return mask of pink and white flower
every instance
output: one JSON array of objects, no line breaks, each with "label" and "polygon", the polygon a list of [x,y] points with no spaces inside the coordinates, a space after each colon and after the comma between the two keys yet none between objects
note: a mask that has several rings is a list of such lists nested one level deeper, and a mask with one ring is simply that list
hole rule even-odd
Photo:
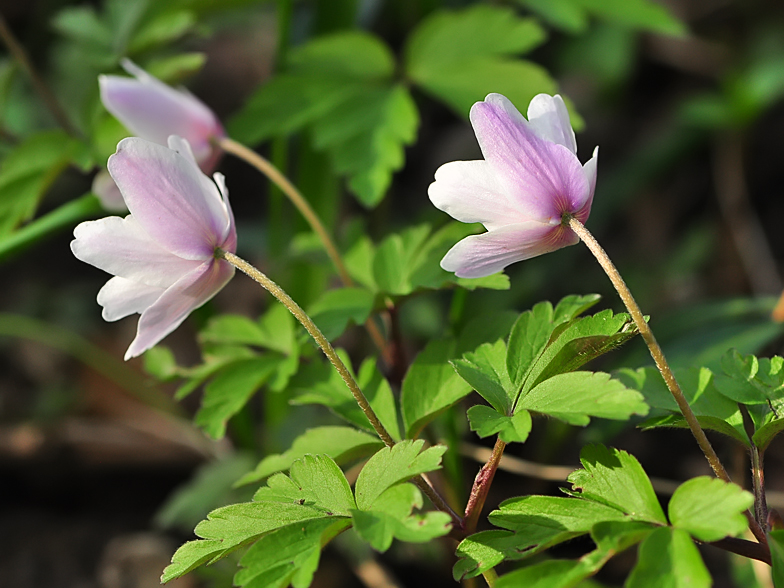
[{"label": "pink and white flower", "polygon": [[[225,136],[225,130],[214,113],[201,101],[186,90],[172,88],[149,74],[129,60],[123,59],[122,67],[134,77],[99,75],[100,96],[105,108],[136,136],[166,146],[169,135],[177,135],[188,141],[199,166],[205,173],[211,173],[216,167],[222,152],[213,143],[214,139]],[[105,172],[101,172],[95,178],[93,189],[108,210],[123,210],[123,204],[119,192]]]},{"label": "pink and white flower", "polygon": [[510,264],[577,243],[579,239],[563,221],[564,215],[572,215],[583,223],[589,217],[595,187],[598,155],[598,146],[585,166],[578,161],[576,141],[565,104],[560,96],[538,95],[530,102],[527,121],[507,98],[499,94],[491,94],[472,108],[469,116],[485,160],[449,162],[441,166],[427,192],[433,204],[460,222],[484,224],[487,232],[465,238],[452,247],[441,261],[442,268],[464,278],[484,277],[500,271]]},{"label": "pink and white flower", "polygon": [[236,252],[236,230],[223,175],[216,173],[213,181],[201,172],[187,141],[173,135],[168,141],[169,148],[138,138],[128,138],[121,141],[108,163],[109,172],[119,188],[130,213],[125,219],[115,216],[79,224],[75,229],[71,249],[77,258],[114,275],[98,293],[97,301],[103,308],[103,319],[113,321],[137,313],[141,314],[136,335],[124,358],[136,357],[156,344],[180,325],[190,313],[213,297],[233,277],[234,269],[226,260],[216,258],[217,250]]}]

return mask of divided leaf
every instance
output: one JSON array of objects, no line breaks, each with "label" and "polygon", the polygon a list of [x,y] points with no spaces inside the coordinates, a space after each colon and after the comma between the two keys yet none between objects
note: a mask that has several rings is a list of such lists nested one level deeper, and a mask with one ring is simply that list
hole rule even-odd
[{"label": "divided leaf", "polygon": [[732,348],[722,359],[722,367],[724,374],[715,376],[715,385],[722,394],[735,401],[746,404],[763,404],[784,399],[784,358],[777,356],[770,358],[757,358],[752,354],[743,356]]},{"label": "divided leaf", "polygon": [[454,360],[450,362],[458,374],[469,384],[489,403],[500,413],[511,414],[516,390],[507,372],[506,364],[507,350],[504,341],[499,339],[493,343],[486,343],[479,346],[475,351],[464,354],[462,359]]},{"label": "divided leaf", "polygon": [[651,483],[638,461],[627,452],[598,445],[588,445],[581,451],[581,461],[584,467],[571,473],[567,480],[573,484],[573,491],[579,491],[579,496],[596,501],[620,510],[627,514],[632,520],[658,523],[666,525],[667,521],[657,499]]},{"label": "divided leaf", "polygon": [[545,41],[545,31],[532,19],[519,18],[511,9],[486,5],[477,5],[461,11],[437,11],[423,21],[410,36],[405,48],[406,70],[411,79],[452,107],[459,116],[464,116],[474,102],[483,100],[490,91],[502,93],[518,106],[525,105],[539,92],[555,93],[556,84],[544,69],[530,62],[520,60],[515,57],[531,50]]},{"label": "divided leaf", "polygon": [[637,563],[626,583],[627,588],[659,588],[665,582],[668,587],[677,588],[709,588],[713,583],[697,548],[686,531],[677,528],[663,527],[652,532],[640,545]]},{"label": "divided leaf", "polygon": [[530,432],[532,425],[530,413],[525,410],[517,411],[513,416],[507,416],[490,407],[478,405],[468,409],[467,413],[471,430],[476,432],[478,436],[482,438],[497,434],[506,443],[518,442],[522,443],[526,440]]},{"label": "divided leaf", "polygon": [[729,484],[719,479],[706,476],[701,476],[687,481],[680,485],[673,494],[668,507],[669,517],[673,527],[683,529],[699,540],[705,542],[716,541],[728,536],[737,536],[748,528],[748,522],[743,513],[754,503],[754,498],[752,494],[743,490],[735,484]]}]

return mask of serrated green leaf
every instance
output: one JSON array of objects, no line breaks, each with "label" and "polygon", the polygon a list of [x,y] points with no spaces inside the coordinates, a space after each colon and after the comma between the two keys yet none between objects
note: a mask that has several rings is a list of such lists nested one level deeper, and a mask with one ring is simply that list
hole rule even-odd
[{"label": "serrated green leaf", "polygon": [[172,563],[167,566],[164,570],[161,577],[161,583],[164,584],[176,578],[180,577],[203,564],[208,562],[223,551],[223,545],[221,540],[198,540],[187,542],[178,548],[172,558]]},{"label": "serrated green leaf", "polygon": [[778,418],[770,422],[757,429],[752,438],[754,445],[761,451],[765,451],[774,437],[784,430],[784,418]]},{"label": "serrated green leaf", "polygon": [[507,350],[503,340],[499,339],[493,343],[486,343],[480,346],[473,352],[466,353],[462,359],[454,360],[450,362],[461,377],[468,383],[489,403],[500,413],[511,414],[514,395],[516,391],[508,375],[506,366]]},{"label": "serrated green leaf", "polygon": [[719,479],[706,476],[702,476],[687,481],[680,485],[673,494],[668,507],[669,518],[673,527],[683,529],[699,540],[706,542],[715,541],[728,536],[737,536],[748,528],[748,522],[743,513],[754,503],[753,495],[734,484],[729,484]]},{"label": "serrated green leaf", "polygon": [[570,588],[576,586],[583,580],[595,574],[612,555],[599,550],[589,553],[577,560],[552,560],[540,562],[504,575],[498,578],[495,584],[496,588],[515,588],[523,586],[527,588]]},{"label": "serrated green leaf", "polygon": [[384,552],[389,548],[394,538],[409,542],[425,542],[448,533],[451,527],[451,519],[446,513],[430,512],[419,515],[411,515],[412,508],[422,508],[422,496],[417,488],[410,484],[391,486],[376,499],[373,510],[356,510],[352,512],[354,527],[359,536],[378,551]]},{"label": "serrated green leaf", "polygon": [[622,313],[614,315],[610,309],[560,325],[552,333],[551,340],[528,373],[523,388],[522,395],[545,380],[553,376],[575,370],[591,360],[618,347],[636,335],[637,331],[627,314]]},{"label": "serrated green leaf", "polygon": [[250,349],[244,346],[228,345],[206,345],[203,349],[204,363],[191,368],[181,368],[182,375],[188,380],[175,391],[175,399],[180,400],[186,397],[201,385],[208,379],[226,366],[234,362],[253,358],[257,355]]},{"label": "serrated green leaf", "polygon": [[568,476],[568,480],[573,486],[573,490],[580,491],[580,496],[618,509],[626,513],[631,520],[668,524],[650,481],[638,461],[627,452],[598,445],[588,445],[581,451],[581,459],[584,469],[577,470]]},{"label": "serrated green leaf", "polygon": [[283,305],[275,304],[256,321],[247,318],[239,315],[220,315],[210,320],[206,328],[200,332],[200,340],[205,343],[240,345],[252,345],[272,350],[287,355],[294,353],[296,349],[296,340],[295,319]]},{"label": "serrated green leaf", "polygon": [[656,527],[654,524],[623,520],[625,521],[605,521],[595,524],[591,529],[591,538],[600,550],[608,552],[618,553],[645,539]]},{"label": "serrated green leaf", "polygon": [[371,454],[381,448],[383,444],[379,439],[364,432],[350,427],[334,426],[326,426],[309,429],[294,440],[290,449],[282,454],[270,455],[261,460],[253,471],[247,473],[237,481],[236,486],[261,480],[276,472],[288,470],[295,461],[305,455],[318,453],[327,455],[340,465]]},{"label": "serrated green leaf", "polygon": [[350,525],[350,521],[326,518],[302,522],[279,529],[261,538],[245,553],[240,561],[241,570],[234,575],[234,586],[246,586],[252,583],[253,588],[285,588],[289,583],[296,588],[305,588],[311,584],[313,574],[318,564],[321,549],[333,538]]},{"label": "serrated green leaf", "polygon": [[712,583],[710,575],[704,564],[698,551],[687,532],[669,527],[663,527],[652,532],[642,543],[639,549],[637,564],[625,584],[628,588],[658,588],[664,585],[674,588],[708,588]]},{"label": "serrated green leaf", "polygon": [[[330,408],[335,414],[360,427],[369,431],[375,431],[358,405],[346,384],[329,362],[313,362],[302,369],[291,379],[290,390],[297,396],[292,400],[292,404],[321,404]],[[374,358],[368,358],[363,363],[355,380],[383,425],[394,439],[401,439],[395,400],[388,382],[378,370]],[[351,365],[348,355],[342,350],[336,351],[347,367]]]},{"label": "serrated green leaf", "polygon": [[254,496],[254,501],[280,501],[284,503],[288,501],[322,511],[327,516],[349,516],[351,510],[356,507],[353,495],[344,474],[336,463],[327,455],[319,455],[307,454],[293,463],[288,477],[283,474],[278,474],[268,480],[267,485],[260,488]]},{"label": "serrated green leaf", "polygon": [[308,309],[308,313],[328,340],[333,340],[344,332],[350,322],[359,325],[363,324],[371,314],[374,302],[374,294],[368,290],[361,288],[341,288],[334,290],[328,290]]},{"label": "serrated green leaf", "polygon": [[779,588],[784,585],[784,530],[773,530],[768,533],[769,545],[771,553],[772,565],[772,578],[775,588]]},{"label": "serrated green leaf", "polygon": [[264,383],[270,379],[281,363],[281,357],[272,355],[258,357],[229,364],[211,381],[206,385],[201,407],[194,418],[195,424],[200,427],[209,435],[215,439],[222,438],[225,434],[227,421],[244,407],[250,398]]},{"label": "serrated green leaf", "polygon": [[458,375],[448,361],[459,356],[456,343],[453,339],[434,339],[419,353],[410,367],[403,381],[401,395],[401,408],[406,437],[415,438],[424,426],[442,412],[470,393],[472,387]]},{"label": "serrated green leaf", "polygon": [[441,457],[446,450],[446,446],[434,446],[422,451],[424,440],[411,441],[407,440],[401,442],[390,448],[383,448],[368,460],[358,476],[355,488],[355,493],[358,510],[371,510],[379,497],[387,488],[420,474],[440,468]]},{"label": "serrated green leaf", "polygon": [[513,326],[509,336],[507,358],[507,370],[512,383],[517,390],[521,388],[535,361],[543,352],[555,327],[552,305],[548,302],[541,302],[528,311],[522,313]]},{"label": "serrated green leaf", "polygon": [[[675,369],[675,376],[685,396],[702,426],[732,437],[748,446],[749,441],[744,428],[742,416],[737,404],[720,394],[713,383],[714,375],[706,368]],[[652,428],[658,426],[673,426],[682,427],[687,426],[672,396],[658,371],[653,367],[639,369],[635,371],[626,369],[619,370],[614,375],[628,387],[638,390],[642,393],[651,408],[665,410],[669,413],[665,416],[655,416],[642,424],[642,428]]]},{"label": "serrated green leaf", "polygon": [[601,299],[600,294],[589,294],[585,295],[569,295],[559,300],[553,311],[553,323],[557,325],[573,320],[597,304]]},{"label": "serrated green leaf", "polygon": [[375,251],[372,264],[373,272],[373,281],[381,292],[394,295],[408,295],[413,289],[410,278],[411,274],[416,268],[416,262],[422,246],[430,231],[429,225],[419,225],[407,229],[401,233],[387,236],[379,245]]},{"label": "serrated green leaf", "polygon": [[556,375],[543,381],[518,401],[515,411],[523,409],[549,415],[571,424],[583,426],[588,424],[591,416],[619,420],[628,420],[633,414],[646,415],[649,411],[641,393],[625,387],[620,381],[611,378],[609,374],[601,372],[587,372],[579,371]]},{"label": "serrated green leaf", "polygon": [[527,439],[532,425],[530,413],[524,410],[519,411],[511,416],[500,413],[493,408],[481,405],[477,405],[468,409],[467,414],[470,424],[470,428],[482,438],[497,434],[506,443],[518,442],[522,443]]},{"label": "serrated green leaf", "polygon": [[784,358],[777,356],[770,358],[758,358],[751,354],[744,356],[732,348],[722,359],[722,368],[725,375],[717,374],[714,379],[716,387],[722,394],[732,400],[746,404],[763,404],[784,398]]}]

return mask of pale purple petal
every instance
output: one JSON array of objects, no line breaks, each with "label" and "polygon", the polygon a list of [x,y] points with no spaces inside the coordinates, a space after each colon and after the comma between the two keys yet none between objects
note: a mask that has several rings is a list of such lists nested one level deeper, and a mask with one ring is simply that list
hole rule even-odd
[{"label": "pale purple petal", "polygon": [[447,271],[454,272],[458,277],[469,278],[484,277],[499,272],[512,263],[547,253],[577,242],[578,238],[572,231],[561,225],[554,226],[533,221],[529,221],[524,223],[504,226],[482,234],[470,236],[460,241],[448,251],[441,262],[441,267]]},{"label": "pale purple petal", "polygon": [[522,118],[509,113],[510,102],[499,95],[490,95],[487,102],[476,103],[471,110],[470,118],[486,160],[491,164],[508,198],[525,218],[536,219],[544,222],[559,219],[564,212],[573,212],[577,203],[582,204],[588,199],[589,187],[580,162],[570,150],[562,145],[549,142],[539,137]]},{"label": "pale purple petal", "polygon": [[150,306],[164,293],[165,289],[150,286],[119,277],[113,277],[100,290],[97,297],[97,302],[103,307],[102,316],[105,321],[115,321],[135,313],[141,313]]},{"label": "pale purple petal", "polygon": [[170,149],[138,138],[125,138],[118,144],[117,152],[109,158],[108,169],[121,190],[130,211],[147,233],[165,249],[185,259],[207,259],[213,256],[215,247],[219,247],[226,227],[226,208],[215,185],[204,181],[204,176],[192,161]]},{"label": "pale purple petal", "polygon": [[488,229],[528,220],[507,201],[494,170],[484,161],[455,161],[443,165],[435,172],[435,181],[428,187],[428,195],[434,205],[459,221],[467,223],[482,222]]},{"label": "pale purple petal", "polygon": [[583,170],[590,188],[588,197],[584,204],[575,212],[575,215],[583,224],[589,216],[595,190],[597,174],[598,158],[599,146],[595,147],[595,148],[591,159],[586,162],[583,167]]},{"label": "pale purple petal", "polygon": [[139,320],[136,337],[125,354],[125,360],[135,357],[152,347],[177,328],[191,312],[209,300],[230,280],[234,273],[234,267],[222,260],[212,259],[206,261],[190,273],[184,276],[167,290],[150,306],[142,314]]},{"label": "pale purple petal", "polygon": [[192,144],[197,161],[202,165],[211,160],[214,165],[214,149],[210,142],[211,138],[225,135],[223,129],[213,112],[198,99],[189,93],[169,87],[126,59],[122,64],[136,79],[117,76],[98,76],[102,102],[106,108],[133,133],[138,136],[165,146],[168,136],[174,134],[184,137]]},{"label": "pale purple petal", "polygon": [[200,265],[202,261],[184,259],[173,254],[159,246],[132,215],[125,218],[112,217],[80,223],[74,230],[74,239],[71,243],[71,249],[77,258],[111,274],[150,286],[161,288],[167,288]]},{"label": "pale purple petal", "polygon": [[560,95],[551,96],[547,94],[539,94],[533,98],[529,105],[527,114],[529,123],[538,136],[548,141],[567,147],[573,154],[577,154],[577,148],[575,135],[571,125],[568,111],[564,102]]},{"label": "pale purple petal", "polygon": [[119,189],[107,170],[100,170],[93,179],[92,187],[92,191],[98,198],[103,208],[108,211],[113,212],[122,212],[127,211],[127,207]]}]

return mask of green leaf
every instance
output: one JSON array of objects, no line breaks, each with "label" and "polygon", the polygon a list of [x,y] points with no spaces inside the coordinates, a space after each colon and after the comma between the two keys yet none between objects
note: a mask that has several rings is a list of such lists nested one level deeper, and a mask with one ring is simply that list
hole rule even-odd
[{"label": "green leaf", "polygon": [[189,541],[177,549],[172,558],[172,563],[167,566],[163,571],[161,578],[161,583],[164,584],[183,575],[213,559],[216,555],[222,553],[222,541],[218,539],[214,540],[203,540]]},{"label": "green leaf", "polygon": [[411,516],[412,508],[422,508],[422,496],[418,489],[410,484],[401,484],[389,488],[383,492],[375,502],[373,510],[356,510],[352,512],[354,527],[360,537],[378,551],[383,552],[389,549],[394,538],[409,542],[425,542],[448,533],[451,527],[451,518],[446,513],[430,512]]},{"label": "green leaf", "polygon": [[374,255],[372,265],[374,282],[382,293],[394,295],[407,295],[413,291],[413,286],[411,282],[411,275],[418,265],[422,247],[430,232],[430,227],[425,224],[408,228],[399,234],[393,234],[386,237],[377,248]]},{"label": "green leaf", "polygon": [[517,0],[518,3],[530,9],[549,24],[570,33],[580,33],[585,31],[588,27],[589,22],[585,10],[574,0]]},{"label": "green leaf", "polygon": [[266,486],[259,488],[254,497],[255,502],[268,500],[285,502],[289,501],[323,511],[327,516],[349,516],[351,510],[356,507],[353,495],[344,474],[336,463],[329,456],[308,454],[293,463],[288,477],[279,473],[269,479]]},{"label": "green leaf", "polygon": [[668,524],[650,481],[638,461],[627,452],[598,445],[588,445],[581,451],[581,459],[584,469],[577,470],[568,476],[568,481],[572,483],[574,491],[580,491],[580,496],[618,509],[626,513],[632,520]]},{"label": "green leaf", "polygon": [[524,410],[519,411],[510,417],[490,407],[478,405],[468,409],[467,413],[471,430],[476,432],[482,438],[497,434],[500,436],[501,440],[507,443],[516,442],[522,443],[527,439],[532,425],[530,413]]},{"label": "green leaf", "polygon": [[173,352],[167,346],[157,345],[143,354],[144,370],[155,378],[161,381],[171,380],[177,376],[179,370]]},{"label": "green leaf", "polygon": [[784,530],[773,530],[768,533],[769,545],[771,553],[772,565],[772,578],[774,586],[777,588],[784,586]]},{"label": "green leaf", "polygon": [[669,35],[682,36],[686,34],[687,30],[685,25],[671,14],[667,8],[660,3],[649,0],[574,0],[577,4],[592,14],[605,20],[632,28],[636,28]]},{"label": "green leaf", "polygon": [[534,19],[521,19],[510,9],[480,4],[461,11],[437,11],[422,22],[409,38],[405,50],[406,71],[412,80],[451,106],[459,116],[464,116],[473,103],[483,99],[489,92],[501,92],[517,105],[526,105],[535,94],[542,92],[554,93],[556,85],[544,69],[532,63],[512,58],[529,51],[545,41],[545,32]]},{"label": "green leaf", "polygon": [[598,294],[589,294],[585,295],[569,295],[561,299],[557,304],[553,312],[553,323],[557,325],[573,320],[583,313],[597,304],[602,297]]},{"label": "green leaf", "polygon": [[636,335],[637,331],[627,314],[622,313],[614,315],[609,309],[590,316],[576,319],[558,326],[552,335],[551,340],[528,373],[522,394],[554,375],[574,371],[589,361],[618,347]]},{"label": "green leaf", "polygon": [[[737,404],[719,393],[713,382],[715,376],[706,368],[675,369],[675,376],[685,396],[702,426],[729,436],[748,446],[749,441],[744,428],[742,416]],[[615,373],[615,377],[629,387],[640,391],[651,408],[666,412],[664,417],[658,416],[651,418],[641,425],[644,429],[660,426],[688,427],[671,394],[658,371],[653,367],[634,370],[622,369]]]},{"label": "green leaf", "polygon": [[454,360],[450,362],[460,376],[468,383],[489,403],[500,413],[511,414],[514,397],[516,391],[508,375],[506,366],[507,350],[503,340],[498,340],[493,343],[486,343],[479,346],[474,352],[466,353],[462,359]]},{"label": "green leaf", "polygon": [[535,361],[541,354],[547,345],[555,327],[553,309],[549,302],[541,302],[528,311],[522,313],[513,326],[509,336],[507,358],[507,368],[509,376],[515,388],[519,391],[533,366]]},{"label": "green leaf", "polygon": [[175,41],[193,30],[196,24],[196,17],[190,10],[178,10],[174,9],[162,12],[146,23],[136,31],[131,40],[128,49],[129,53],[140,53],[146,50]]},{"label": "green leaf", "polygon": [[365,289],[352,287],[326,291],[308,310],[308,313],[328,340],[333,340],[343,333],[350,322],[360,325],[366,321],[373,309],[374,297],[373,293]]},{"label": "green leaf", "polygon": [[609,374],[601,372],[589,372],[579,371],[556,375],[542,382],[521,398],[515,410],[525,409],[555,417],[570,424],[584,426],[588,424],[591,416],[619,420],[628,420],[633,414],[642,415],[648,414],[648,407],[640,393],[626,387],[619,381],[611,378]]},{"label": "green leaf", "polygon": [[229,124],[229,133],[244,142],[255,143],[276,135],[288,134],[310,125],[315,147],[329,152],[336,173],[348,176],[349,186],[360,202],[369,207],[375,206],[383,197],[391,181],[392,173],[402,167],[404,159],[404,146],[414,142],[419,121],[418,112],[409,92],[405,85],[393,83],[392,77],[395,67],[394,57],[389,49],[380,39],[367,33],[352,31],[321,37],[291,51],[286,71],[261,88],[251,99],[246,106]]},{"label": "green leaf", "polygon": [[[360,427],[369,431],[374,431],[367,418],[357,403],[344,381],[330,363],[324,361],[311,363],[303,368],[291,379],[290,390],[297,395],[292,401],[293,404],[321,404],[329,407],[335,414]],[[374,358],[368,358],[363,363],[355,380],[383,425],[394,439],[400,439],[400,430],[394,396],[388,383],[376,366]],[[350,359],[343,350],[337,350],[338,354],[350,371]]]},{"label": "green leaf", "polygon": [[310,429],[295,439],[290,449],[282,454],[270,455],[261,460],[253,471],[247,473],[237,481],[236,486],[261,480],[276,472],[288,470],[294,462],[307,454],[324,454],[330,456],[337,464],[347,463],[371,454],[381,448],[383,444],[379,439],[364,432],[350,427],[336,426],[326,426]]},{"label": "green leaf", "polygon": [[591,538],[600,550],[608,552],[618,553],[645,539],[657,527],[651,524],[632,521],[625,520],[621,521],[605,521],[597,523],[591,528]]},{"label": "green leaf", "polygon": [[225,367],[205,388],[202,405],[194,419],[195,424],[200,427],[214,439],[222,438],[225,434],[227,421],[244,407],[250,398],[264,383],[270,379],[281,364],[281,357],[269,355],[232,363]]},{"label": "green leaf", "polygon": [[652,532],[642,543],[639,549],[638,560],[625,585],[629,588],[658,588],[664,585],[674,588],[709,588],[712,583],[709,573],[688,533],[680,529],[664,527]]},{"label": "green leaf", "polygon": [[753,443],[760,451],[764,451],[768,446],[774,437],[784,430],[784,418],[779,418],[768,423],[757,429],[752,438]]},{"label": "green leaf", "polygon": [[608,553],[601,550],[597,550],[587,554],[576,561],[564,560],[552,560],[540,562],[499,577],[495,584],[496,588],[515,588],[523,586],[527,588],[569,588],[578,585],[583,580],[595,574],[614,553]]},{"label": "green leaf", "polygon": [[311,583],[314,572],[318,565],[321,550],[327,543],[350,525],[350,521],[325,518],[301,522],[281,528],[261,538],[245,553],[240,561],[241,570],[234,575],[234,586],[242,586],[251,585],[255,588],[284,588],[290,584],[295,588],[307,588]]},{"label": "green leaf", "polygon": [[458,356],[456,342],[452,339],[433,339],[418,355],[410,367],[403,381],[401,395],[401,407],[406,437],[412,438],[417,436],[423,427],[442,412],[460,400],[471,392],[471,386],[462,379],[448,362]]},{"label": "green leaf", "polygon": [[737,536],[748,528],[748,522],[743,513],[754,503],[754,496],[734,484],[729,484],[719,479],[703,476],[686,481],[680,485],[673,494],[668,507],[669,518],[673,527],[683,529],[699,540],[706,542],[716,541],[728,536]]},{"label": "green leaf", "polygon": [[377,452],[365,465],[358,476],[355,489],[357,508],[361,510],[372,510],[377,499],[387,488],[410,479],[416,475],[440,468],[441,457],[447,448],[443,446],[434,446],[422,451],[424,440],[413,441],[407,440],[401,442],[390,448],[386,447]]},{"label": "green leaf", "polygon": [[239,315],[220,315],[210,320],[206,328],[200,332],[200,340],[205,343],[241,345],[250,345],[269,349],[286,355],[290,355],[296,352],[296,340],[295,319],[283,305],[274,304],[257,322]]},{"label": "green leaf", "polygon": [[33,217],[40,201],[56,179],[73,159],[79,155],[82,146],[78,141],[68,136],[64,131],[55,130],[39,132],[31,135],[13,148],[4,159],[0,168],[0,193],[4,196],[0,200],[0,238],[8,235],[21,223]]},{"label": "green leaf", "polygon": [[784,396],[784,358],[777,356],[770,358],[758,358],[751,354],[744,356],[733,349],[728,351],[722,359],[722,368],[725,375],[716,375],[714,380],[717,389],[725,396],[737,402],[748,404],[766,404],[770,401],[781,400]]}]

